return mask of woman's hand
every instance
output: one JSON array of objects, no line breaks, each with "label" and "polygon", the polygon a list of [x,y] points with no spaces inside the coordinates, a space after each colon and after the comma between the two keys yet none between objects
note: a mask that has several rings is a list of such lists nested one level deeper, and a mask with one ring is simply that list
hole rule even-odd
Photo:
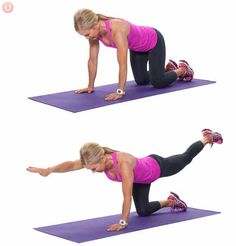
[{"label": "woman's hand", "polygon": [[108,225],[107,231],[119,231],[125,229],[125,226],[118,224],[113,224],[109,226]]},{"label": "woman's hand", "polygon": [[26,170],[33,173],[37,173],[40,174],[40,175],[45,177],[49,175],[50,173],[50,172],[49,168],[42,168],[32,167],[28,167]]},{"label": "woman's hand", "polygon": [[112,93],[105,96],[105,98],[106,101],[112,101],[117,100],[123,97],[124,96],[116,93]]},{"label": "woman's hand", "polygon": [[75,92],[76,94],[89,93],[89,94],[93,92],[94,90],[94,88],[92,87],[88,87],[86,88],[75,90]]}]

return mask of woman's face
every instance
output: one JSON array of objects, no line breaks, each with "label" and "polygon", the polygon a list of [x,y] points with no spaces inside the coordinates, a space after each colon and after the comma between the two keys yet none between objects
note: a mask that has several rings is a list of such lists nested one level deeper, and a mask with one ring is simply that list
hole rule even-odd
[{"label": "woman's face", "polygon": [[85,165],[85,168],[91,170],[93,172],[104,172],[105,168],[106,168],[105,161],[105,156],[101,157],[99,162],[98,163],[88,164]]},{"label": "woman's face", "polygon": [[99,29],[98,24],[95,24],[92,28],[84,29],[80,29],[79,34],[84,36],[86,38],[90,40],[97,40],[98,38],[99,33]]}]

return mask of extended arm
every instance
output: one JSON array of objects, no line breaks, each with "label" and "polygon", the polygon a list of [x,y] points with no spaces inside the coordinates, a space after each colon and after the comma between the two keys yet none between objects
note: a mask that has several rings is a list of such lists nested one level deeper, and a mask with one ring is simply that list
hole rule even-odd
[{"label": "extended arm", "polygon": [[45,177],[52,173],[60,173],[72,171],[82,169],[83,167],[80,160],[77,160],[73,161],[67,161],[51,167],[46,168],[30,167],[27,168],[27,171],[40,174],[41,175]]}]

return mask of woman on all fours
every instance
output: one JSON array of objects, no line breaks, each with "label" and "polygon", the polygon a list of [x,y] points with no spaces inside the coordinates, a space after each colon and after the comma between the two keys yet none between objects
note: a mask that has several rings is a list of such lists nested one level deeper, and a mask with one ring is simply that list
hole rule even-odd
[{"label": "woman on all fours", "polygon": [[187,207],[186,203],[180,199],[178,195],[172,192],[170,194],[166,200],[149,202],[149,192],[152,181],[153,182],[159,178],[176,174],[192,161],[195,156],[200,153],[206,144],[212,145],[215,143],[221,144],[223,141],[221,134],[207,129],[202,130],[203,135],[203,139],[192,144],[184,153],[164,158],[160,156],[153,154],[143,158],[137,158],[128,153],[115,151],[109,148],[103,147],[95,143],[86,143],[80,150],[80,160],[63,162],[63,163],[47,168],[28,167],[27,170],[31,172],[38,173],[43,176],[47,176],[52,173],[58,173],[72,171],[86,168],[94,172],[104,172],[110,180],[120,182],[122,183],[123,201],[121,220],[114,224],[108,226],[107,231],[118,231],[124,229],[128,224],[128,220],[131,207],[132,197],[133,198],[137,213],[140,216],[148,216],[164,207],[169,207],[173,210],[182,211],[186,211]]},{"label": "woman on all fours", "polygon": [[[165,54],[166,52],[164,39],[161,33],[157,30],[151,27],[135,25],[123,19],[110,17],[95,13],[91,10],[87,9],[79,9],[74,16],[74,26],[76,31],[88,39],[89,43],[89,51],[88,70],[89,78],[88,87],[76,91],[76,93],[89,93],[93,92],[97,69],[99,49],[99,41],[101,41],[105,46],[112,47],[117,49],[117,59],[119,66],[118,86],[117,91],[110,94],[105,97],[106,100],[117,100],[125,95],[125,86],[127,78],[127,61],[128,49],[130,52],[130,62],[135,81],[139,85],[146,85],[150,83],[156,88],[161,88],[166,87],[178,79],[186,81],[191,81],[193,77],[193,71],[185,60],[181,60],[178,65],[172,60],[170,59],[165,69]],[[149,72],[147,69],[147,64],[149,61]]]}]

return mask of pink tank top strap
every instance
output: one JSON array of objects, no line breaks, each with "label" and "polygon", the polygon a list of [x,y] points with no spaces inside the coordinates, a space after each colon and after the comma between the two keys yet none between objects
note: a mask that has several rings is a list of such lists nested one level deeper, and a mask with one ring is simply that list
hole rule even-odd
[{"label": "pink tank top strap", "polygon": [[117,156],[117,152],[114,152],[111,154],[114,165],[114,167],[116,170],[117,171],[118,171],[118,167]]},{"label": "pink tank top strap", "polygon": [[110,19],[104,21],[108,35],[111,42],[111,47],[116,48],[116,46],[114,42],[113,43],[112,35],[110,27]]},{"label": "pink tank top strap", "polygon": [[122,180],[122,178],[119,171],[118,166],[117,156],[117,152],[114,152],[111,154],[114,166],[116,177],[116,179],[107,173],[106,173],[107,175],[111,180],[121,182]]}]

